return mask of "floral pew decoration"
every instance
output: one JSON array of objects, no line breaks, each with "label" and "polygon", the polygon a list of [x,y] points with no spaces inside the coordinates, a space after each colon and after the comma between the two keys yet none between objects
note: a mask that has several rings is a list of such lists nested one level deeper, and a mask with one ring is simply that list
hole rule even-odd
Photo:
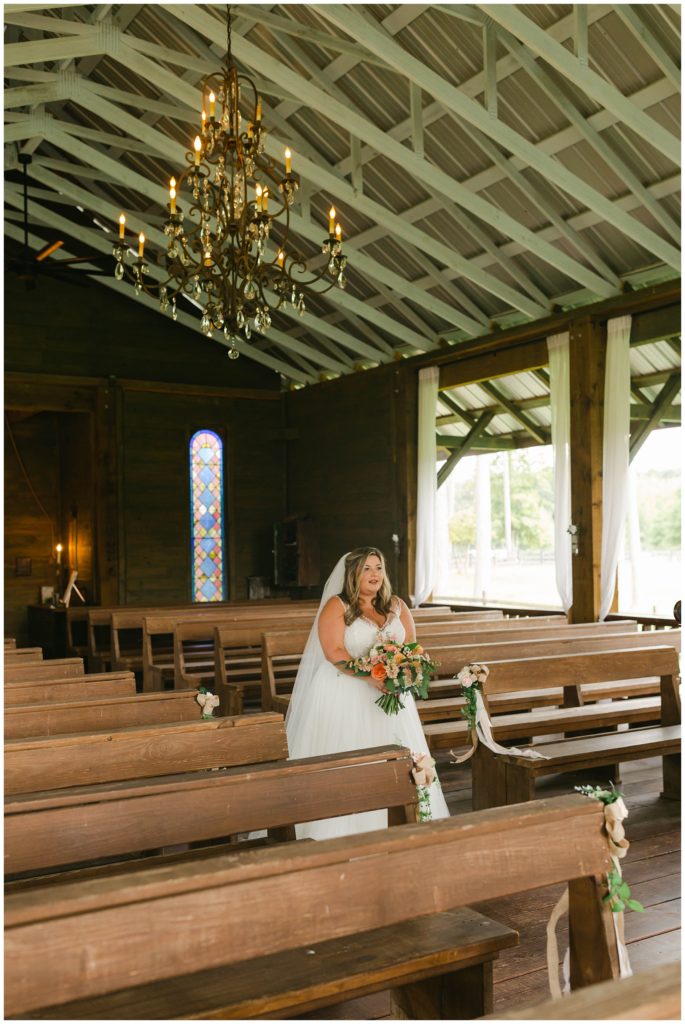
[{"label": "floral pew decoration", "polygon": [[482,687],[489,674],[489,666],[476,663],[470,663],[462,668],[454,678],[460,683],[465,700],[465,706],[460,710],[468,725],[470,748],[464,755],[458,756],[453,751],[449,751],[455,759],[452,764],[464,763],[473,755],[479,742],[495,753],[537,759],[546,759],[544,755],[532,749],[522,749],[514,747],[504,747],[495,741],[492,731],[492,724],[482,696]]},{"label": "floral pew decoration", "polygon": [[[632,897],[629,885],[623,880],[620,862],[626,855],[630,844],[626,838],[623,823],[629,813],[621,793],[611,784],[611,790],[590,786],[575,786],[575,790],[592,799],[598,800],[604,805],[604,830],[613,866],[606,876],[607,891],[602,900],[610,906],[617,944],[620,978],[633,975],[625,942],[623,911],[627,909],[644,913],[645,907]],[[557,966],[559,961],[556,928],[561,917],[568,912],[569,902],[567,887],[552,911],[547,927],[547,961],[550,992],[553,998],[558,998],[570,992],[570,950],[566,951],[562,965],[564,988],[560,986]]]},{"label": "floral pew decoration", "polygon": [[214,708],[218,707],[220,703],[220,698],[206,689],[205,687],[200,687],[196,699],[202,710],[202,720],[209,720],[213,719],[213,712]]},{"label": "floral pew decoration", "polygon": [[412,752],[412,758],[414,765],[411,774],[417,789],[418,800],[417,809],[417,822],[432,821],[429,789],[430,785],[440,785],[435,768],[435,761],[428,752]]}]

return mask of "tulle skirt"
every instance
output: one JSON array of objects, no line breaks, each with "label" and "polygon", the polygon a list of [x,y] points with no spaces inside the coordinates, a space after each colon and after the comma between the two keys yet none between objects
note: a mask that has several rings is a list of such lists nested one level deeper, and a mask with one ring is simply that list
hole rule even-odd
[{"label": "tulle skirt", "polygon": [[[426,752],[428,748],[414,699],[410,694],[402,698],[405,708],[396,715],[388,715],[374,703],[380,693],[363,679],[341,674],[329,661],[320,665],[302,698],[295,692],[286,725],[290,758],[296,759],[397,743],[416,752]],[[386,828],[388,823],[387,809],[316,821],[297,826],[297,838],[323,839]],[[429,789],[432,818],[436,819],[450,816],[438,780]]]}]

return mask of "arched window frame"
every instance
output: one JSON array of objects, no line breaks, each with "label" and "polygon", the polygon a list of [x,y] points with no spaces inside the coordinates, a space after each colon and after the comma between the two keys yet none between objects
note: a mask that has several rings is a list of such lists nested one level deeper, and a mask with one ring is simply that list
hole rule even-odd
[{"label": "arched window frame", "polygon": [[[217,431],[206,426],[194,431],[189,440],[188,448],[189,462],[190,524],[191,598],[193,602],[208,603],[225,600],[227,595],[228,572],[226,542],[225,495],[226,464],[225,455],[226,447],[224,439]],[[196,569],[196,552],[202,541],[209,538],[198,535],[195,504],[195,460],[197,439],[204,435],[210,435],[218,443],[219,477],[218,498],[220,503],[219,514],[219,525],[215,537],[220,542],[220,583],[215,596],[200,596],[198,577]]]}]

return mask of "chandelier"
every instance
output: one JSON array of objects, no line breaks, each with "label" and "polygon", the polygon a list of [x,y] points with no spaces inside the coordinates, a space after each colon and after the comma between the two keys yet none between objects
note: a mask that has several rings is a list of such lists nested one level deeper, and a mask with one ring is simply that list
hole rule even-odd
[{"label": "chandelier", "polygon": [[[227,8],[227,56],[221,71],[203,78],[201,130],[186,158],[187,167],[169,182],[168,215],[163,228],[168,240],[166,251],[155,254],[154,261],[167,275],[161,283],[150,280],[143,232],[138,237],[137,257],[127,264],[126,221],[123,212],[119,219],[119,237],[113,248],[116,280],[130,279],[136,294],[145,293],[159,299],[160,310],[177,319],[177,299],[184,294],[202,310],[201,329],[210,338],[215,330],[223,332],[230,359],[238,358],[237,340],[249,341],[254,331],[264,336],[272,323],[271,313],[290,303],[302,317],[306,309],[304,290],[314,284],[323,284],[316,292],[323,293],[336,286],[345,289],[347,257],[342,252],[342,232],[333,207],[329,212],[328,235],[322,242],[321,252],[328,257],[318,272],[308,271],[305,259],[290,241],[290,213],[299,185],[292,172],[292,152],[285,148],[283,169],[265,154],[266,130],[262,122],[262,101],[252,80],[238,71],[231,58],[231,9]],[[187,193],[187,217],[176,199]],[[242,117],[240,107],[249,111],[249,118]]]}]

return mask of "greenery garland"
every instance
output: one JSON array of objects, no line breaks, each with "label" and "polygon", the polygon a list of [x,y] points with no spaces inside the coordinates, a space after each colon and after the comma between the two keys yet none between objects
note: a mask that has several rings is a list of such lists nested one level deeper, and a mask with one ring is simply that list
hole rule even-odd
[{"label": "greenery garland", "polygon": [[[619,913],[627,909],[639,912],[644,912],[645,908],[640,902],[632,898],[630,887],[624,880],[619,867],[617,858],[611,855],[615,865],[607,874],[608,893],[603,897],[603,902],[608,902],[613,913]],[[605,789],[588,785],[575,787],[576,791],[592,799],[598,800],[607,806],[618,801],[623,795],[620,791],[616,790],[612,782],[610,791]]]}]

